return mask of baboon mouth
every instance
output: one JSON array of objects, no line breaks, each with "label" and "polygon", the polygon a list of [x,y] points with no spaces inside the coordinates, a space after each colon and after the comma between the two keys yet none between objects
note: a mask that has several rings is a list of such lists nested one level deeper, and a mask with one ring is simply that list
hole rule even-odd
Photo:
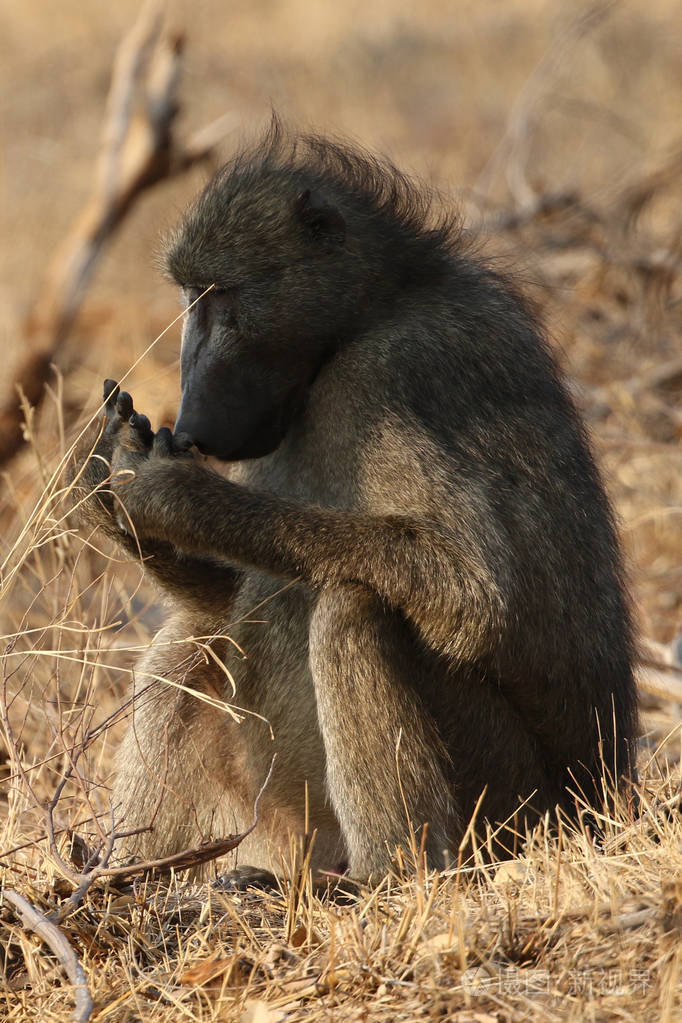
[{"label": "baboon mouth", "polygon": [[260,458],[275,451],[280,444],[284,434],[279,431],[258,432],[231,448],[222,448],[212,444],[194,440],[194,445],[201,455],[214,458],[222,462],[234,462]]},{"label": "baboon mouth", "polygon": [[218,450],[210,444],[195,441],[194,446],[201,455],[205,457],[215,459],[221,462],[231,462],[240,460],[238,452],[230,450]]},{"label": "baboon mouth", "polygon": [[219,414],[215,416],[215,421],[209,416],[197,416],[180,412],[175,424],[175,435],[184,434],[201,455],[212,457],[223,462],[232,462],[263,457],[278,448],[290,424],[291,414],[287,415],[285,410],[269,408],[239,415],[240,410],[227,422]]}]

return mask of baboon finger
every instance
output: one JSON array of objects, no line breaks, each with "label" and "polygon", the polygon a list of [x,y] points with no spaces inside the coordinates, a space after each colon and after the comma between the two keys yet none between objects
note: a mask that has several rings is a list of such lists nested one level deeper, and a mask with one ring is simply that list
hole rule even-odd
[{"label": "baboon finger", "polygon": [[179,455],[188,454],[194,442],[190,434],[181,432],[173,435],[173,444],[174,452]]},{"label": "baboon finger", "polygon": [[153,453],[162,457],[168,457],[174,455],[173,441],[173,437],[171,432],[166,426],[159,429],[154,438]]},{"label": "baboon finger", "polygon": [[115,410],[116,403],[119,393],[119,386],[116,380],[108,378],[104,380],[103,389],[103,400],[108,410],[112,412]]},{"label": "baboon finger", "polygon": [[145,415],[134,411],[130,417],[129,424],[139,437],[146,447],[151,447],[154,437],[149,418]]},{"label": "baboon finger", "polygon": [[129,421],[134,411],[132,396],[127,392],[123,391],[119,393],[116,402],[116,411],[119,417],[124,421]]}]

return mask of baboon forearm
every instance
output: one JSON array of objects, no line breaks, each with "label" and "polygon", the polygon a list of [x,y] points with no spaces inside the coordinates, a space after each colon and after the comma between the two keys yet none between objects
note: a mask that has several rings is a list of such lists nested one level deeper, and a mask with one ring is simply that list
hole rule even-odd
[{"label": "baboon forearm", "polygon": [[141,560],[145,570],[164,593],[186,607],[203,612],[217,612],[224,616],[242,580],[242,573],[235,567],[211,557],[202,557],[179,551],[170,542],[147,537],[137,538],[129,533],[124,533],[116,521],[113,511],[117,498],[106,488],[94,492],[87,488],[87,483],[101,486],[102,480],[86,479],[86,486],[74,485],[73,494],[75,514],[81,522],[100,530],[132,559]]},{"label": "baboon forearm", "polygon": [[[181,549],[227,560],[289,578],[300,577],[315,588],[352,582],[368,587],[413,622],[431,646],[447,656],[473,658],[489,648],[501,630],[503,603],[491,574],[481,564],[473,562],[464,544],[454,536],[427,523],[396,516],[371,516],[299,503],[243,488],[192,464],[156,463],[147,483],[140,507],[145,532],[154,532]],[[125,504],[125,485],[120,494]]]},{"label": "baboon forearm", "polygon": [[[243,578],[242,572],[235,567],[211,557],[200,557],[187,554],[167,543],[144,540],[140,543],[145,570],[149,573],[160,588],[177,602],[204,614],[215,614],[217,618],[224,619]],[[134,553],[138,554],[136,544]]]}]

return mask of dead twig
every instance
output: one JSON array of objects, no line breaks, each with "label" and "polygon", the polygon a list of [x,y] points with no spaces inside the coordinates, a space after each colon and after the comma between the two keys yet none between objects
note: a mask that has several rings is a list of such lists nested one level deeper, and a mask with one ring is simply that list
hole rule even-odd
[{"label": "dead twig", "polygon": [[627,186],[618,197],[618,212],[627,229],[633,228],[646,206],[661,190],[678,181],[682,170],[682,141],[678,138],[668,149],[667,153],[662,158],[659,156],[653,168],[648,170]]},{"label": "dead twig", "polygon": [[87,982],[86,975],[66,937],[56,924],[52,922],[23,897],[13,890],[6,888],[3,892],[3,899],[14,907],[26,928],[34,932],[45,943],[58,959],[74,988],[75,1004],[73,1019],[79,1023],[86,1023],[90,1018],[94,1004]]},{"label": "dead twig", "polygon": [[163,34],[160,8],[155,1],[142,6],[138,19],[121,43],[115,60],[92,196],[55,254],[46,275],[39,298],[25,328],[27,352],[18,366],[9,394],[0,410],[0,467],[13,457],[25,440],[20,395],[34,408],[40,404],[51,367],[69,334],[97,262],[105,246],[137,198],[158,181],[176,175],[209,156],[233,122],[228,114],[202,129],[181,144],[173,135],[178,108],[177,93],[182,67],[183,36]]},{"label": "dead twig", "polygon": [[229,836],[186,849],[178,853],[152,860],[141,861],[114,867],[108,867],[98,872],[99,877],[131,878],[141,875],[152,875],[156,878],[161,875],[168,874],[173,870],[181,870],[193,868],[218,858],[234,850],[253,830],[257,822],[257,819],[244,833]]}]

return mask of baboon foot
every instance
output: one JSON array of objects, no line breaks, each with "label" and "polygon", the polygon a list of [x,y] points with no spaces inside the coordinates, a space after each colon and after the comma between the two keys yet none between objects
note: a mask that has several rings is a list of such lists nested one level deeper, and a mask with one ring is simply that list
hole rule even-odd
[{"label": "baboon foot", "polygon": [[[276,876],[265,869],[244,865],[220,875],[212,884],[212,888],[226,894],[243,894],[251,891],[255,893],[281,893],[282,887]],[[362,889],[360,883],[344,875],[331,872],[317,871],[313,873],[312,884],[314,895],[321,900],[341,905],[355,903]]]},{"label": "baboon foot", "polygon": [[262,891],[279,891],[279,886],[276,876],[265,869],[244,865],[222,874],[212,882],[211,887],[224,893],[244,893],[250,890]]}]

